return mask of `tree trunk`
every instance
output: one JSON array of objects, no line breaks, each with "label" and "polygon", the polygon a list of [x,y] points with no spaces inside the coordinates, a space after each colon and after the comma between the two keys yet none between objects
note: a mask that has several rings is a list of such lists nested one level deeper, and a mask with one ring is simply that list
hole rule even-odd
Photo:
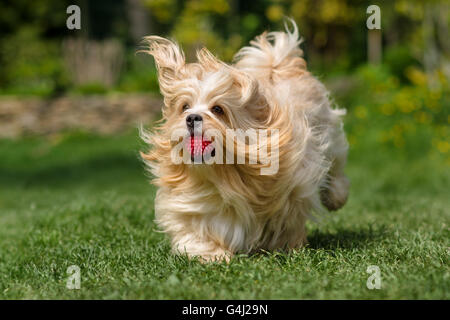
[{"label": "tree trunk", "polygon": [[149,17],[147,13],[146,8],[142,5],[141,0],[127,0],[127,12],[130,28],[130,34],[133,40],[137,43],[142,40],[144,36],[148,35],[149,29]]},{"label": "tree trunk", "polygon": [[381,30],[379,29],[371,29],[373,30],[368,30],[368,37],[367,41],[368,45],[368,59],[369,63],[374,64],[378,64],[381,62],[382,54],[382,41]]}]

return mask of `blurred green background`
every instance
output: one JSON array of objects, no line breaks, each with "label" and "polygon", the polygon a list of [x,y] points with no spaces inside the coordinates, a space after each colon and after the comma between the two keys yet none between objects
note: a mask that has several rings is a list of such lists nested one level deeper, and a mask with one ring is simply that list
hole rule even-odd
[{"label": "blurred green background", "polygon": [[[204,0],[143,0],[87,1],[17,0],[0,3],[0,95],[37,96],[48,98],[74,94],[86,95],[115,93],[158,92],[158,87],[153,60],[144,54],[136,54],[143,36],[153,34],[168,36],[180,42],[189,60],[193,57],[196,49],[206,46],[220,58],[229,62],[236,51],[264,30],[278,30],[283,28],[284,17],[289,16],[297,22],[304,41],[302,45],[310,70],[328,85],[337,103],[349,111],[348,126],[350,143],[355,144],[372,133],[370,122],[378,127],[375,139],[380,142],[423,154],[434,148],[448,159],[450,150],[449,136],[450,110],[449,88],[450,64],[449,1],[378,1],[381,11],[381,37],[370,37],[366,24],[367,16],[366,10],[372,1],[340,0],[257,0],[253,1],[223,0],[210,1]],[[81,9],[81,30],[68,30],[66,26],[66,8],[71,4],[77,4]],[[381,61],[368,61],[369,50],[380,51]]]}]

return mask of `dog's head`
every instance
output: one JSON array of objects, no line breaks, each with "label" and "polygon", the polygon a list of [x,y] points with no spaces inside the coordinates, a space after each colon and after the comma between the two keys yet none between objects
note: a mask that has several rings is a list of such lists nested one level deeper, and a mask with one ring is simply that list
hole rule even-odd
[{"label": "dog's head", "polygon": [[[181,49],[175,42],[159,37],[151,36],[144,39],[149,45],[148,53],[154,57],[158,72],[158,76],[161,92],[164,97],[163,117],[164,121],[163,127],[166,137],[173,137],[184,131],[185,150],[189,151],[192,157],[200,155],[204,157],[213,157],[217,155],[216,149],[220,146],[214,143],[218,132],[225,139],[227,129],[235,129],[262,128],[268,117],[268,109],[264,99],[260,93],[257,81],[248,74],[219,60],[205,48],[197,51],[197,63],[186,63],[184,54]],[[223,143],[220,148],[224,147]]]}]

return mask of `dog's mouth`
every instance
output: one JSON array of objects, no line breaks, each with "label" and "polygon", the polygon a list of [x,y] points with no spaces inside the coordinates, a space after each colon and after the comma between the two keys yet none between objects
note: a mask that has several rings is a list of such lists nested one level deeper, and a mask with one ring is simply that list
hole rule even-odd
[{"label": "dog's mouth", "polygon": [[206,138],[201,135],[192,135],[186,138],[186,148],[190,153],[192,162],[198,159],[202,161],[215,156],[215,150],[214,145],[212,141]]}]

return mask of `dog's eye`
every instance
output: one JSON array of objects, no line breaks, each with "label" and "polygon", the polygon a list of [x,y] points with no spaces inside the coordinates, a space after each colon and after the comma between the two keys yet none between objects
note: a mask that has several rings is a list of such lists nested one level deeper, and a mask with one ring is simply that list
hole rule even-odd
[{"label": "dog's eye", "polygon": [[215,105],[217,106],[213,106],[211,109],[211,110],[213,113],[221,115],[225,113],[224,112],[223,109],[219,106]]},{"label": "dog's eye", "polygon": [[185,110],[189,109],[189,105],[185,104],[184,106],[183,104],[182,111],[182,112],[187,111]]}]

